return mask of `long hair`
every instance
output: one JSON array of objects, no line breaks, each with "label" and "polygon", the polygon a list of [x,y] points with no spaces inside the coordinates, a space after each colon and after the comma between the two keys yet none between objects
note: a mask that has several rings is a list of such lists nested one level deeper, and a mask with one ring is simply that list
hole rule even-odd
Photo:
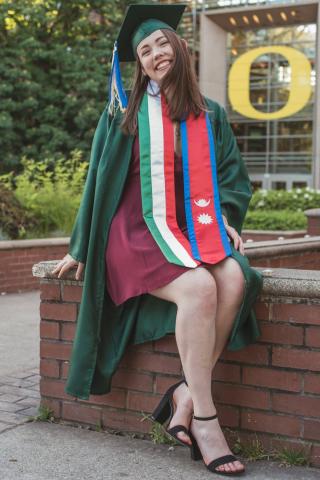
[{"label": "long hair", "polygon": [[[160,91],[162,95],[167,91],[166,98],[168,105],[168,113],[172,121],[181,121],[185,119],[192,113],[197,117],[206,110],[206,106],[203,97],[200,92],[196,76],[186,44],[182,40],[175,32],[165,29],[162,32],[170,43],[174,54],[173,61],[169,70],[161,82]],[[137,57],[135,74],[133,82],[133,87],[129,98],[128,105],[121,126],[124,133],[134,135],[137,133],[137,117],[142,97],[148,85],[149,77],[143,75],[142,68],[139,58]]]}]

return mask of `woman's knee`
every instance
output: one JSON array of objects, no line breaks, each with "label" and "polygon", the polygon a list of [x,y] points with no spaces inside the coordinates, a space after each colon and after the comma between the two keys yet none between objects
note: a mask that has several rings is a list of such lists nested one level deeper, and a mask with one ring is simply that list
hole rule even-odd
[{"label": "woman's knee", "polygon": [[192,271],[187,280],[180,290],[177,300],[177,305],[197,305],[200,309],[213,307],[217,301],[217,288],[215,279],[209,271],[202,267],[198,267]]},{"label": "woman's knee", "polygon": [[245,280],[243,272],[239,264],[235,259],[229,257],[215,267],[211,271],[216,281],[217,286],[219,290],[225,294],[236,296],[242,297],[245,285]]}]

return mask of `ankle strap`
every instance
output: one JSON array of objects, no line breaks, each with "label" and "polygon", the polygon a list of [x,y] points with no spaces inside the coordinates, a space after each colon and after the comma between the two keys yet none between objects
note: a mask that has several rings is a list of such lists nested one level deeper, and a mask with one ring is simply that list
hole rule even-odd
[{"label": "ankle strap", "polygon": [[204,421],[213,419],[217,418],[217,414],[214,415],[209,417],[200,417],[193,415],[193,418],[197,420],[204,420]]}]

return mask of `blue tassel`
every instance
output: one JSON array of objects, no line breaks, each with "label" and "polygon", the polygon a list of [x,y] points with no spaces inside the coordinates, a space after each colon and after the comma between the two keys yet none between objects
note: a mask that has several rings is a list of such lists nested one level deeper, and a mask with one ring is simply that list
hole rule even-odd
[{"label": "blue tassel", "polygon": [[109,113],[113,114],[117,110],[116,106],[117,104],[123,113],[126,109],[128,104],[127,97],[125,91],[123,87],[120,68],[120,65],[117,48],[117,41],[115,41],[114,45],[112,61],[111,71],[109,79]]}]

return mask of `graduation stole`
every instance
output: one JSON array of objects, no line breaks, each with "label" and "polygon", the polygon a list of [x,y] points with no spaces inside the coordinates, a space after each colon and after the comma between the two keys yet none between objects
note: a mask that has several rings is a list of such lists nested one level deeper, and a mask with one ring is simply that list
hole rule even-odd
[{"label": "graduation stole", "polygon": [[140,148],[140,173],[143,217],[153,237],[168,261],[178,265],[195,268],[202,262],[214,264],[232,254],[221,213],[217,180],[214,140],[208,113],[204,112],[197,119],[193,116],[180,123],[184,190],[184,201],[189,241],[184,235],[177,224],[174,175],[174,124],[169,118],[167,105],[163,96],[144,93],[138,115],[139,144]]}]

